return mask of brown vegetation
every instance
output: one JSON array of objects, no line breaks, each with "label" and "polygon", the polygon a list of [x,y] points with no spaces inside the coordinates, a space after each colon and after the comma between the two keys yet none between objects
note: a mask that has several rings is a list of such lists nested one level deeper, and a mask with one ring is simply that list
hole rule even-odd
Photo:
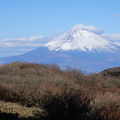
[{"label": "brown vegetation", "polygon": [[[41,108],[45,110],[48,114],[45,119],[54,120],[110,120],[120,120],[120,82],[119,69],[104,71],[98,74],[85,74],[78,70],[72,69],[69,68],[63,71],[58,66],[54,65],[46,65],[26,63],[13,63],[1,66],[0,67],[0,100],[2,101],[20,104],[25,107],[32,107]],[[42,114],[38,113],[39,117]]]}]

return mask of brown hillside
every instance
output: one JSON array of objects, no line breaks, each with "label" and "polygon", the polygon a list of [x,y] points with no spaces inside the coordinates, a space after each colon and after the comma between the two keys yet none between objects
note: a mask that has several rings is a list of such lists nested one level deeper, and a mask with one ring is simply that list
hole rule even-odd
[{"label": "brown hillside", "polygon": [[102,74],[106,76],[118,76],[116,77],[120,76],[120,67],[115,67],[117,68],[111,68],[103,71]]},{"label": "brown hillside", "polygon": [[[41,108],[48,113],[45,119],[50,120],[79,120],[107,120],[113,120],[114,117],[115,120],[119,120],[120,112],[120,85],[119,68],[115,68],[106,70],[98,74],[92,74],[88,75],[83,73],[79,70],[72,69],[70,68],[63,71],[58,66],[54,65],[47,65],[28,63],[16,63],[9,64],[0,66],[0,101],[5,103],[18,104],[24,107],[28,110],[34,108]],[[37,116],[41,116],[41,113],[38,113]],[[14,113],[19,112],[18,109]],[[9,113],[5,113],[5,115],[7,114]],[[10,110],[5,110],[8,111]]]}]

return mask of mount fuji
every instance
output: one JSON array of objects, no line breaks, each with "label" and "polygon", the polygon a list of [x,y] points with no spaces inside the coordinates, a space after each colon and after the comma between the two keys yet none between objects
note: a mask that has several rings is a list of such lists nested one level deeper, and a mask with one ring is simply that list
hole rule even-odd
[{"label": "mount fuji", "polygon": [[53,40],[47,44],[45,46],[49,48],[49,50],[61,50],[65,51],[74,50],[84,51],[86,52],[90,51],[90,52],[95,50],[96,51],[111,51],[115,49],[114,45],[108,40],[101,37],[92,31],[90,31],[90,25],[88,29],[88,26],[79,25],[75,25],[73,28],[68,31],[57,37]]},{"label": "mount fuji", "polygon": [[93,26],[86,26],[79,24],[81,25],[76,25],[69,30],[55,37],[49,42],[38,48],[34,50],[21,55],[14,56],[3,58],[0,59],[0,63],[3,64],[19,61],[20,62],[31,62],[45,64],[56,64],[60,66],[63,70],[66,67],[76,68],[77,69],[81,69],[81,70],[89,73],[98,72],[111,67],[115,67],[120,66],[120,57],[119,52],[120,54],[120,50],[119,46],[116,46],[116,44],[108,39],[103,37],[100,35],[102,31],[99,29]]}]

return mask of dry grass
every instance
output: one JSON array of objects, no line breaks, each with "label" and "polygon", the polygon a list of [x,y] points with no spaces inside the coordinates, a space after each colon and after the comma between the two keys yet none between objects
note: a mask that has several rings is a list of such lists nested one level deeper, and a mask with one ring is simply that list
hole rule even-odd
[{"label": "dry grass", "polygon": [[40,115],[46,114],[44,110],[36,107],[27,107],[19,105],[19,104],[7,102],[0,101],[0,113],[15,114],[17,114],[19,118],[22,118],[35,117],[37,114]]}]

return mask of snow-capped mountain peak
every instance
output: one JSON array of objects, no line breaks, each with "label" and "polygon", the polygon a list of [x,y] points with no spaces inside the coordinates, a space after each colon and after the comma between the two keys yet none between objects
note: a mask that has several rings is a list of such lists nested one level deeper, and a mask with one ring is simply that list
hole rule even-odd
[{"label": "snow-capped mountain peak", "polygon": [[111,51],[116,48],[111,44],[113,43],[108,40],[100,36],[98,33],[100,33],[101,30],[100,30],[93,26],[86,26],[79,24],[80,25],[76,25],[69,30],[60,35],[56,37],[50,42],[45,45],[45,46],[49,48],[49,50],[61,50],[66,51],[71,50],[88,51]]}]

